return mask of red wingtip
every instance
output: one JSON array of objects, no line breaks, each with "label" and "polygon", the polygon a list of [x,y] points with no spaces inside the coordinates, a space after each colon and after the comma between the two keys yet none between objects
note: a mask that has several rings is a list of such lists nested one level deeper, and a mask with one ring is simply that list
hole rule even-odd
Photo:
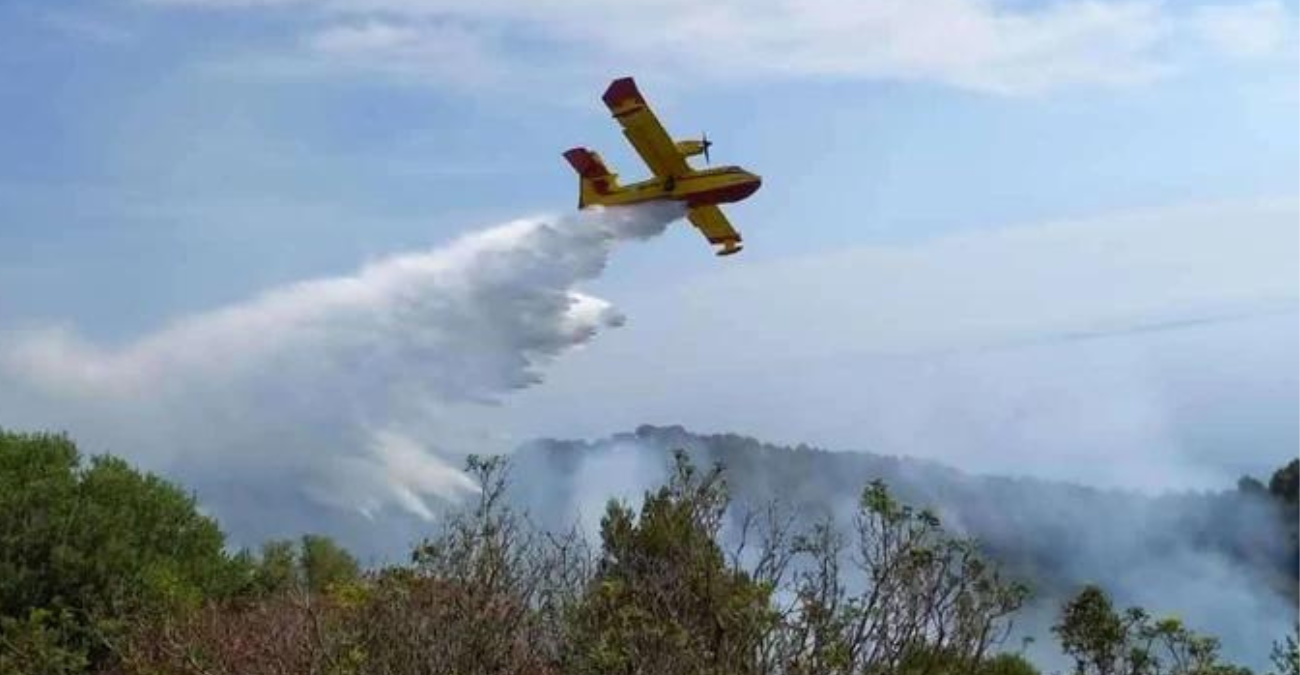
[{"label": "red wingtip", "polygon": [[602,97],[603,101],[611,108],[618,106],[621,102],[632,99],[639,103],[643,103],[644,101],[632,77],[624,77],[612,81]]}]

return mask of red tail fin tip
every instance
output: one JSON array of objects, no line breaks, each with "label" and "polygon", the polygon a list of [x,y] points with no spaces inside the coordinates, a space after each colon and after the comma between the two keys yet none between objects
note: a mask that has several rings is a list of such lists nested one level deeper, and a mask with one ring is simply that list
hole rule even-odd
[{"label": "red tail fin tip", "polygon": [[598,157],[587,149],[579,147],[568,150],[562,154],[570,164],[581,177],[588,179],[593,179],[609,175],[609,171]]}]

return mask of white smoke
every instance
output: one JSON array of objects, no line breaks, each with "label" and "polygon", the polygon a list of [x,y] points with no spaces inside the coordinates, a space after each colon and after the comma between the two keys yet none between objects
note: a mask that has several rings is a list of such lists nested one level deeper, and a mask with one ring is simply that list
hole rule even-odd
[{"label": "white smoke", "polygon": [[393,508],[428,520],[440,499],[453,499],[474,487],[456,466],[484,431],[462,423],[463,410],[499,403],[503,395],[541,382],[543,367],[553,358],[590,340],[601,329],[620,325],[623,317],[605,301],[576,291],[575,286],[600,274],[617,242],[654,236],[682,214],[676,207],[655,205],[515,221],[465,237],[437,249],[379,260],[348,276],[310,280],[269,291],[246,302],[189,317],[126,345],[108,348],[91,344],[64,328],[10,334],[0,344],[0,425],[46,426],[70,431],[89,451],[112,451],[194,487],[221,519],[288,519],[283,506],[303,498],[372,515]]},{"label": "white smoke", "polygon": [[[1119,607],[1142,606],[1157,617],[1178,617],[1191,629],[1220,638],[1225,659],[1264,672],[1272,642],[1291,631],[1297,614],[1287,569],[1289,536],[1276,504],[1269,499],[1238,493],[1229,482],[1219,490],[1150,495],[1035,479],[972,475],[916,458],[772,445],[740,435],[696,435],[679,426],[645,427],[594,441],[534,441],[514,457],[516,472],[528,478],[513,485],[513,497],[540,522],[561,530],[576,521],[594,542],[605,503],[601,497],[618,498],[639,509],[646,494],[667,481],[673,449],[687,449],[698,467],[723,463],[734,510],[721,533],[723,549],[734,552],[740,544],[739,516],[775,504],[795,517],[792,532],[803,532],[828,515],[850,543],[856,536],[852,527],[861,489],[871,480],[882,479],[904,503],[937,511],[947,532],[977,540],[1010,577],[1029,584],[1034,594],[1018,614],[1007,649],[1020,649],[1022,636],[1034,639],[1026,654],[1046,672],[1069,672],[1069,664],[1050,628],[1058,621],[1061,604],[1087,583],[1101,584]],[[852,587],[864,580],[855,574],[851,547],[841,572]],[[756,539],[751,531],[748,551],[754,552]]]}]

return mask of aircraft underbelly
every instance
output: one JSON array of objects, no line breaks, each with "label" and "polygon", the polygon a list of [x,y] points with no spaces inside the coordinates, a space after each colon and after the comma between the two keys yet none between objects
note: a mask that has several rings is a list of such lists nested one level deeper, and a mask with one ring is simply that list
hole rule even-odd
[{"label": "aircraft underbelly", "polygon": [[693,186],[680,184],[671,192],[665,191],[662,183],[657,182],[630,185],[608,196],[604,203],[611,204],[631,204],[665,200],[683,201],[692,206],[728,203],[742,200],[753,194],[761,185],[761,178],[750,181],[717,185],[707,185]]},{"label": "aircraft underbelly", "polygon": [[683,198],[692,206],[711,204],[729,203],[742,200],[751,195],[760,187],[761,181],[756,181],[729,185],[688,194]]}]

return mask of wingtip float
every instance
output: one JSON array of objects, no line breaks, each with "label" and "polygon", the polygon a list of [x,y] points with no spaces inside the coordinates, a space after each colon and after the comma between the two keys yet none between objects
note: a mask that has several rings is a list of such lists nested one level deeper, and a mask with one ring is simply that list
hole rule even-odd
[{"label": "wingtip float", "polygon": [[603,101],[623,128],[625,136],[655,176],[647,180],[622,186],[597,153],[583,147],[572,148],[562,154],[578,174],[580,184],[579,209],[594,205],[615,206],[667,200],[684,202],[688,207],[688,219],[723,256],[738,253],[743,248],[741,235],[730,223],[718,205],[744,200],[761,187],[761,177],[736,166],[723,166],[705,169],[693,169],[686,158],[702,154],[708,162],[710,142],[704,135],[698,140],[674,141],[651,110],[631,77],[613,80],[602,96]]}]

